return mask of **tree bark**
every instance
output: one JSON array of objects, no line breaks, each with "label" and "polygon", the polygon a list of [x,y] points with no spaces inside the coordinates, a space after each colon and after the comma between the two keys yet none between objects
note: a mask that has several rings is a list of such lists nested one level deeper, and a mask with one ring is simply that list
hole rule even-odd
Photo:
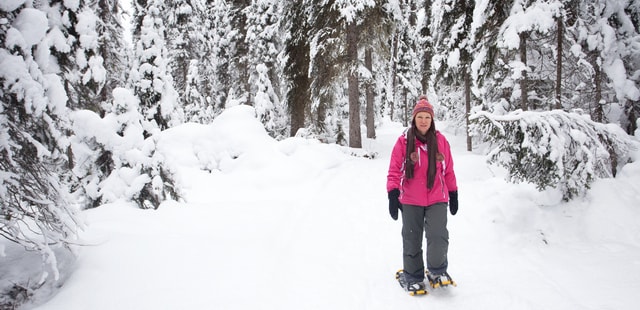
[{"label": "tree bark", "polygon": [[305,115],[310,98],[310,80],[308,75],[310,59],[309,50],[309,42],[305,36],[307,32],[308,27],[305,21],[306,16],[304,12],[304,8],[300,2],[294,2],[289,17],[292,21],[292,25],[297,25],[296,29],[290,29],[291,33],[291,37],[286,41],[286,53],[288,57],[285,70],[286,77],[292,82],[287,94],[288,111],[290,119],[290,136],[295,136],[300,128],[305,128]]},{"label": "tree bark", "polygon": [[391,85],[390,94],[391,101],[389,107],[389,115],[391,120],[394,121],[395,107],[395,101],[397,97],[396,91],[397,87],[397,62],[398,50],[399,38],[397,34],[392,36],[392,47],[391,70]]},{"label": "tree bark", "polygon": [[366,100],[366,105],[365,112],[366,116],[365,120],[367,132],[367,138],[372,139],[376,137],[375,126],[374,94],[373,87],[373,75],[372,56],[372,52],[371,48],[367,48],[365,52],[365,66],[370,73],[372,77],[367,81],[366,86],[365,94]]},{"label": "tree bark", "polygon": [[250,96],[249,73],[249,65],[247,57],[249,48],[246,41],[247,31],[247,20],[244,9],[250,5],[250,1],[246,0],[235,0],[232,2],[234,11],[231,22],[233,27],[237,30],[237,34],[233,39],[233,43],[236,47],[236,52],[233,56],[232,60],[237,71],[237,81],[231,85],[236,90],[235,97],[237,98],[241,98],[244,104],[249,105],[253,105],[253,100]]},{"label": "tree bark", "polygon": [[[522,70],[522,76],[520,80],[521,96],[521,108],[524,112],[528,110],[528,74],[526,70]],[[520,38],[519,53],[520,51],[520,60],[526,67],[527,63],[527,50],[526,43],[527,45],[528,32],[521,32],[519,36]]]},{"label": "tree bark", "polygon": [[465,98],[465,113],[466,129],[466,133],[467,151],[472,151],[472,139],[470,133],[470,121],[469,119],[471,111],[471,88],[470,75],[468,66],[464,68]]},{"label": "tree bark", "polygon": [[603,108],[601,103],[602,97],[602,72],[601,68],[597,62],[597,58],[593,62],[594,71],[595,71],[594,77],[595,93],[594,95],[595,105],[594,111],[592,116],[594,121],[603,123],[604,117],[604,113]]},{"label": "tree bark", "polygon": [[358,30],[355,21],[347,23],[347,60],[349,64],[348,83],[349,118],[349,146],[353,148],[361,148],[362,146],[361,138],[360,119],[359,86],[358,69]]},{"label": "tree bark", "polygon": [[562,62],[563,50],[563,19],[561,16],[557,18],[557,47],[556,78],[556,86],[555,90],[556,94],[555,103],[555,109],[562,109],[561,97],[562,83],[562,72],[563,60]]}]

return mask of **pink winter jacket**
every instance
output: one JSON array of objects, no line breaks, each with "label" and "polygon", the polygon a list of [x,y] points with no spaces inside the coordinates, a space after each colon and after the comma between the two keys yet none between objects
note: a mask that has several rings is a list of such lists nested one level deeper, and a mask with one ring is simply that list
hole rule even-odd
[{"label": "pink winter jacket", "polygon": [[403,204],[422,206],[426,207],[441,202],[448,202],[449,198],[448,191],[457,191],[457,186],[456,177],[454,172],[450,146],[445,137],[438,130],[436,133],[439,153],[444,154],[444,160],[436,163],[436,175],[433,188],[429,189],[427,187],[428,152],[426,144],[416,139],[416,150],[419,156],[419,161],[414,164],[414,177],[411,179],[406,179],[404,169],[405,157],[407,140],[406,132],[399,137],[392,151],[389,169],[387,179],[387,192],[396,188],[400,190],[399,201]]}]

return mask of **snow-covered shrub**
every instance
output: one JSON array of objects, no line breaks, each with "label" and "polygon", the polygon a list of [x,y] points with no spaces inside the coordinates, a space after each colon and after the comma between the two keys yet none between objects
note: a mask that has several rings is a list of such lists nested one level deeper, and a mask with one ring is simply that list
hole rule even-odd
[{"label": "snow-covered shrub", "polygon": [[507,169],[509,181],[516,183],[525,181],[535,184],[540,191],[549,187],[561,189],[564,200],[569,200],[585,193],[595,178],[615,177],[618,165],[623,165],[633,145],[631,138],[618,126],[598,123],[578,114],[559,111],[525,112],[519,111],[504,115],[495,115],[485,112],[479,112],[471,116],[472,133],[493,146],[488,155],[488,162],[499,164]]},{"label": "snow-covered shrub", "polygon": [[[156,150],[156,134],[160,132],[155,123],[146,121],[139,111],[139,99],[128,89],[116,88],[113,93],[113,110],[102,117],[89,110],[75,111],[72,115],[74,135],[74,150],[75,162],[74,173],[82,178],[83,191],[87,199],[91,200],[90,206],[119,201],[133,201],[141,208],[158,208],[161,203],[168,199],[179,199],[179,194],[173,184],[172,173],[164,167],[164,159]],[[148,133],[152,133],[149,137],[145,137]]]}]

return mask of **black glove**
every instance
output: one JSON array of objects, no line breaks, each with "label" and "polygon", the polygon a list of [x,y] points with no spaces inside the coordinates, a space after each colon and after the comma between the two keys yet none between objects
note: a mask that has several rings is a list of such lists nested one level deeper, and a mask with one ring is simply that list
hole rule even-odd
[{"label": "black glove", "polygon": [[454,215],[457,213],[458,209],[458,192],[456,191],[450,191],[449,194],[449,204],[450,212],[453,216]]},{"label": "black glove", "polygon": [[400,202],[399,201],[399,197],[400,193],[399,189],[392,189],[392,190],[388,192],[389,206],[389,212],[393,220],[397,220],[398,218],[398,210],[402,210],[402,207]]}]

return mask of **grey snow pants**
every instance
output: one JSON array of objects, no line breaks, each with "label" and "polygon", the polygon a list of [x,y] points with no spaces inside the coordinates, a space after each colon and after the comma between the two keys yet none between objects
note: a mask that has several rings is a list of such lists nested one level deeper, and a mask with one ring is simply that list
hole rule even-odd
[{"label": "grey snow pants", "polygon": [[423,241],[423,231],[427,240],[427,253],[426,257],[428,270],[432,274],[441,274],[447,271],[448,263],[447,257],[449,241],[449,234],[447,228],[447,203],[437,203],[428,207],[409,205],[402,205],[402,218],[403,224],[402,228],[403,248],[403,264],[404,274],[416,281],[424,281],[425,271],[422,251]]}]

